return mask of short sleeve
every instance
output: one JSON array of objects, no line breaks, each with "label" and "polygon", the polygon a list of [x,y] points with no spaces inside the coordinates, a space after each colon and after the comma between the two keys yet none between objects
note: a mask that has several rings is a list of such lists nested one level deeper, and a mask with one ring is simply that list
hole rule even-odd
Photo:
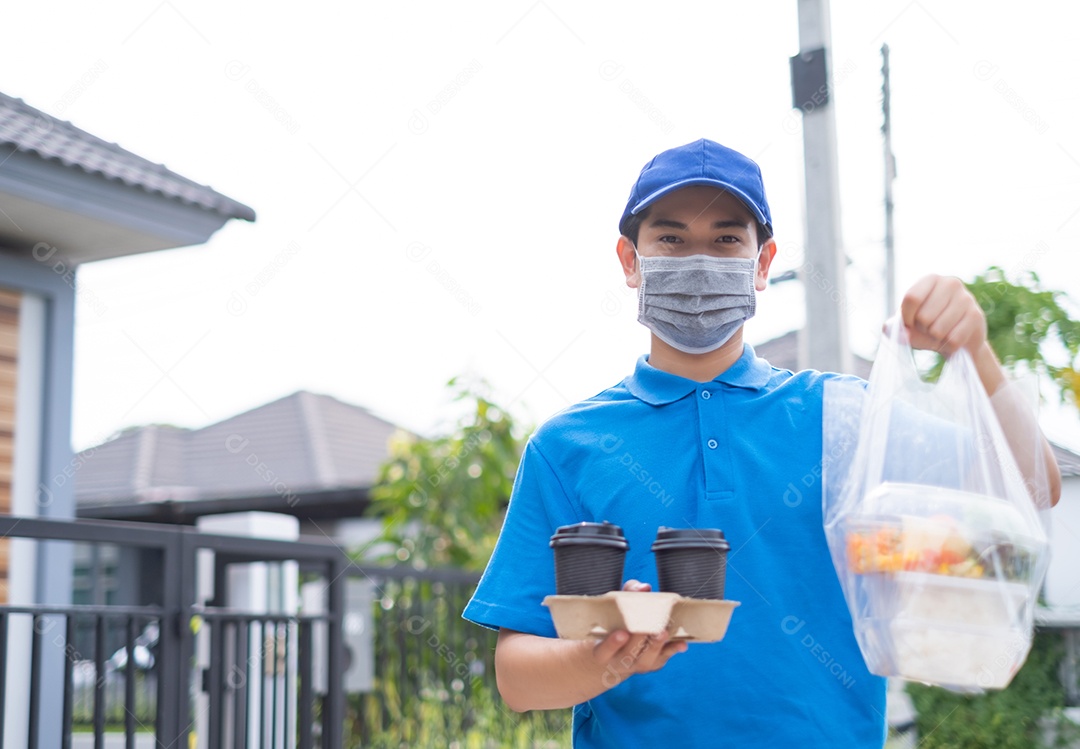
[{"label": "short sleeve", "polygon": [[503,527],[494,551],[475,593],[463,612],[463,618],[492,629],[505,628],[548,637],[556,637],[549,610],[541,605],[544,597],[555,593],[554,561],[549,539],[557,527],[584,519],[567,496],[557,475],[534,442],[530,441],[525,450],[519,467]]}]

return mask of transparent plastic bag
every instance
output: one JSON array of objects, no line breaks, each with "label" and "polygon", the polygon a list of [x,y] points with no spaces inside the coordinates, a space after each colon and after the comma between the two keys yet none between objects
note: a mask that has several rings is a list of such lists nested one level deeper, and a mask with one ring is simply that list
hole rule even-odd
[{"label": "transparent plastic bag", "polygon": [[[949,358],[937,383],[922,381],[900,324],[895,319],[886,327],[866,390],[853,380],[828,382],[824,396],[823,511],[827,540],[853,622],[856,637],[870,672],[925,682],[968,693],[1006,687],[1030,651],[1035,606],[1049,560],[1048,541],[1035,504],[1048,496],[1035,415],[1022,412],[1015,399],[1002,395],[994,405],[984,391],[971,358],[963,349]],[[1010,428],[1008,441],[995,414],[995,404]],[[1026,461],[1022,474],[1013,453]]]}]

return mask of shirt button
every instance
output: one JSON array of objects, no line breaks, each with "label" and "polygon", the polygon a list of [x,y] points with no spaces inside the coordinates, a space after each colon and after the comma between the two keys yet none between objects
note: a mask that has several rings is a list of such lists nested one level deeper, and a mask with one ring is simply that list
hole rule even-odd
[{"label": "shirt button", "polygon": [[711,396],[711,392],[706,390],[701,392],[701,397],[706,400],[707,400],[712,397]]},{"label": "shirt button", "polygon": [[716,449],[718,446],[718,442],[714,439],[709,439],[707,442],[707,446],[711,449]]}]

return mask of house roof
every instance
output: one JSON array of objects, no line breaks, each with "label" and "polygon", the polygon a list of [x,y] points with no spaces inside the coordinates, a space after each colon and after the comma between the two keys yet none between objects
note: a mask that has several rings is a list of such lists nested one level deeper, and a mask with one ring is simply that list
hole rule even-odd
[{"label": "house roof", "polygon": [[225,217],[255,221],[254,209],[178,174],[160,164],[156,164],[121,147],[90,134],[66,121],[58,120],[16,98],[0,93],[0,144],[7,144],[20,151],[34,154],[46,160],[54,160],[68,167],[72,167],[155,194],[217,213]]},{"label": "house roof", "polygon": [[[399,428],[361,407],[345,403],[330,396],[301,391],[219,422],[197,430],[159,425],[130,428],[104,444],[79,452],[74,486],[79,515],[102,517],[132,517],[131,505],[189,503],[207,507],[206,502],[215,500],[214,511],[227,511],[234,500],[265,498],[294,510],[301,497],[319,495],[341,500],[345,490],[366,489],[376,482],[379,467],[388,455],[388,440]],[[252,503],[239,502],[248,510]]]},{"label": "house roof", "polygon": [[1051,441],[1051,447],[1063,477],[1080,476],[1080,455]]},{"label": "house roof", "polygon": [[[794,330],[772,339],[754,347],[755,353],[766,360],[775,367],[792,371],[799,371],[799,356],[798,331]],[[853,359],[853,371],[845,374],[853,374],[864,379],[868,378],[872,366],[872,362],[854,354]]]}]

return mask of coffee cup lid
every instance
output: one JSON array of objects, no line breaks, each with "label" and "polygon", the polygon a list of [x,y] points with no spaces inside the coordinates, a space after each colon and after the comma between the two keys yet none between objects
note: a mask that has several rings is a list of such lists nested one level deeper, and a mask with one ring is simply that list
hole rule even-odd
[{"label": "coffee cup lid", "polygon": [[583,544],[609,546],[628,549],[629,545],[625,538],[621,527],[606,521],[601,523],[585,522],[559,527],[551,538],[549,545],[553,547],[562,545]]},{"label": "coffee cup lid", "polygon": [[672,528],[661,526],[658,530],[656,538],[651,547],[654,552],[659,550],[689,548],[703,548],[729,551],[730,546],[725,537],[723,531],[719,529],[697,528]]}]

